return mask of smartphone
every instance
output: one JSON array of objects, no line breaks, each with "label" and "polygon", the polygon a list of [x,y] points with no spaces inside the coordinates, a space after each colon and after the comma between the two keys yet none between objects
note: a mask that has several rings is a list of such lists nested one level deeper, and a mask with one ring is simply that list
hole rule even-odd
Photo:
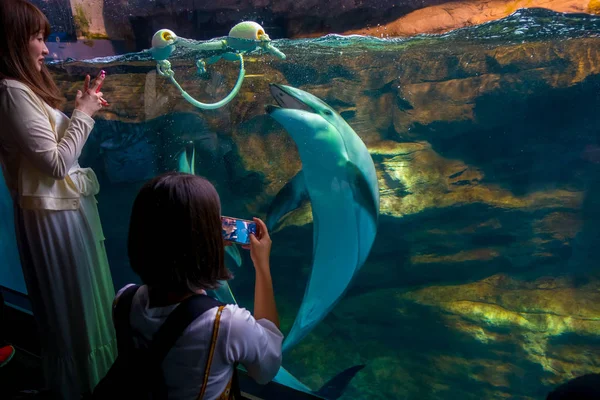
[{"label": "smartphone", "polygon": [[250,235],[255,234],[256,236],[257,230],[256,223],[252,221],[241,219],[224,216],[221,217],[222,227],[222,234],[224,240],[244,245],[248,245],[250,242]]}]

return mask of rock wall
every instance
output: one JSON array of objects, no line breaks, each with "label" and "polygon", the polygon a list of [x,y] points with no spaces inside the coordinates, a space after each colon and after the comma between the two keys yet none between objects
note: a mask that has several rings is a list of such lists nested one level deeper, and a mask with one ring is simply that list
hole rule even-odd
[{"label": "rock wall", "polygon": [[[263,215],[274,196],[301,167],[293,140],[263,112],[265,104],[272,104],[268,83],[285,83],[314,93],[339,111],[369,147],[379,175],[382,218],[373,252],[346,296],[317,329],[285,358],[285,367],[315,390],[342,369],[361,363],[368,365],[353,381],[344,398],[471,399],[513,398],[526,399],[542,398],[554,385],[587,372],[600,372],[595,355],[599,348],[597,240],[600,236],[600,143],[599,132],[600,38],[584,38],[484,43],[431,39],[381,46],[328,47],[317,44],[285,48],[287,61],[258,57],[247,58],[247,78],[237,99],[219,111],[199,111],[188,104],[168,81],[156,75],[154,63],[142,61],[115,62],[101,65],[109,74],[103,89],[112,106],[102,111],[85,156],[104,182],[99,199],[110,253],[125,241],[127,216],[123,215],[139,183],[110,182],[106,157],[120,142],[150,141],[154,152],[140,163],[147,173],[163,170],[187,141],[194,142],[199,150],[197,172],[216,182],[226,209],[235,215]],[[292,214],[274,235],[273,272],[284,333],[290,327],[303,292],[310,265],[310,208]],[[175,61],[176,76],[186,90],[201,101],[212,102],[225,97],[237,78],[237,65],[222,62],[209,68],[210,75],[198,79],[191,60]],[[94,73],[100,66],[87,63],[70,63],[52,67],[63,91],[72,99],[84,73]],[[241,268],[231,285],[240,303],[251,302],[251,270]],[[144,152],[132,147],[131,153],[143,157]],[[132,171],[126,160],[120,170]]]},{"label": "rock wall", "polygon": [[410,36],[423,33],[430,34],[444,33],[455,29],[477,25],[503,18],[522,8],[543,8],[557,12],[570,13],[590,13],[594,14],[599,12],[597,0],[499,0],[477,1],[464,1],[456,0],[437,5],[431,5],[409,13],[391,22],[382,22],[374,26],[346,30],[344,34],[353,34],[370,35],[380,37],[387,37]]},{"label": "rock wall", "polygon": [[106,37],[111,39],[135,41],[140,48],[148,47],[153,33],[162,28],[174,29],[181,37],[204,39],[226,35],[231,27],[242,20],[255,20],[263,25],[273,38],[316,37],[332,33],[372,35],[380,37],[409,36],[422,33],[438,33],[500,19],[521,8],[544,8],[560,12],[577,13],[598,13],[600,9],[598,0],[429,0],[415,1],[369,0],[365,1],[343,0],[326,2],[314,0],[296,1],[275,1],[263,0],[200,2],[189,0],[175,2],[163,0],[149,2],[141,0],[71,0],[73,17],[81,38]]}]

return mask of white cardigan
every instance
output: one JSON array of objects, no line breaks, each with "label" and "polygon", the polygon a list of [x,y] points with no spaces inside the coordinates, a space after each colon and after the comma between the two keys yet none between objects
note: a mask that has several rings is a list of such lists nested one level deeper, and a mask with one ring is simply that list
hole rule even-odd
[{"label": "white cardigan", "polygon": [[59,111],[51,108],[26,85],[15,80],[0,80],[0,160],[7,186],[13,198],[18,199],[19,205],[25,209],[74,210],[79,208],[80,195],[94,195],[98,193],[99,187],[96,177],[91,169],[79,167],[78,158],[87,139],[94,126],[94,120],[83,112],[75,109],[70,120]]}]

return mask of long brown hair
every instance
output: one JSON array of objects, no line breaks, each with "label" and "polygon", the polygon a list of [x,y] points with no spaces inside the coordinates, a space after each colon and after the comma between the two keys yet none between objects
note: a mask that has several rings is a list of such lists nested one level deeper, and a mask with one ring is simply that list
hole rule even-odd
[{"label": "long brown hair", "polygon": [[64,100],[46,65],[42,65],[41,73],[37,71],[36,65],[29,55],[29,43],[32,37],[41,31],[46,41],[50,33],[50,25],[48,20],[41,10],[26,0],[0,0],[0,26],[2,30],[2,38],[0,42],[0,79],[14,79],[25,84],[47,103],[54,108],[58,107]]},{"label": "long brown hair", "polygon": [[213,185],[203,177],[182,173],[170,172],[156,177],[145,184],[139,192],[134,202],[130,219],[128,242],[128,254],[131,267],[150,288],[181,293],[197,289],[214,289],[219,287],[219,280],[230,280],[232,276],[224,264],[224,244],[222,233],[220,213],[221,209],[219,196]]}]

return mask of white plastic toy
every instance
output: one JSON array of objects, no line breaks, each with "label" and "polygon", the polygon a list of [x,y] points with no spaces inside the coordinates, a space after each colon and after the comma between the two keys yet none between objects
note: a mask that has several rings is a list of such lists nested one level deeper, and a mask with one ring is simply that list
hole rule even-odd
[{"label": "white plastic toy", "polygon": [[[196,107],[203,109],[217,109],[229,103],[239,92],[245,76],[243,54],[258,50],[272,54],[281,59],[285,59],[286,55],[273,46],[271,40],[260,24],[252,21],[245,21],[234,26],[225,39],[217,41],[199,43],[188,39],[178,37],[172,30],[162,29],[156,32],[152,39],[152,56],[157,62],[157,71],[161,76],[169,78],[182,94],[185,99]],[[184,47],[199,51],[222,51],[222,53],[211,57],[206,60],[199,58],[196,62],[199,74],[206,73],[206,65],[215,63],[221,59],[240,62],[240,70],[236,84],[228,96],[218,102],[209,104],[200,102],[193,98],[179,85],[174,76],[174,72],[168,59],[177,46]]]}]

